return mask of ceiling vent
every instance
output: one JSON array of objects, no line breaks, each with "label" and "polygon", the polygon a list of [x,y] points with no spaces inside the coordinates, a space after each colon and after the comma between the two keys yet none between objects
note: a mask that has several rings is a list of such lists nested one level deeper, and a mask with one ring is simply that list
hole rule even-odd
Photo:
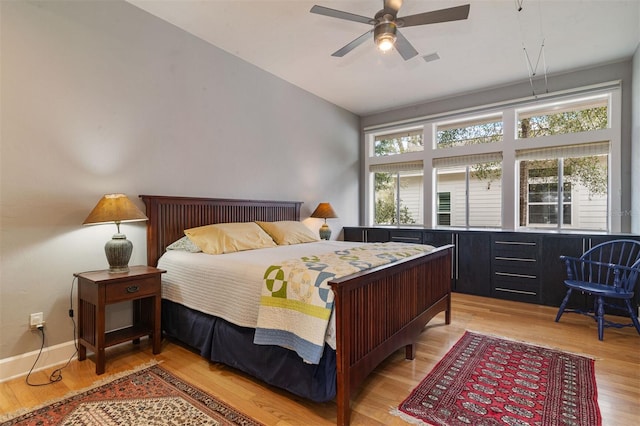
[{"label": "ceiling vent", "polygon": [[423,58],[425,62],[431,62],[440,59],[439,55],[436,53],[433,53],[425,55],[424,54]]}]

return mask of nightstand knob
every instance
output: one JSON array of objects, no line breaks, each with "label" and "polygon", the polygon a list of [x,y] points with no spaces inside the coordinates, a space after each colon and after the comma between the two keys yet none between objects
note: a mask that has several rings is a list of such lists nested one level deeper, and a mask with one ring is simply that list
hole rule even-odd
[{"label": "nightstand knob", "polygon": [[134,293],[139,291],[139,287],[134,285],[135,286],[130,286],[126,288],[127,293]]}]

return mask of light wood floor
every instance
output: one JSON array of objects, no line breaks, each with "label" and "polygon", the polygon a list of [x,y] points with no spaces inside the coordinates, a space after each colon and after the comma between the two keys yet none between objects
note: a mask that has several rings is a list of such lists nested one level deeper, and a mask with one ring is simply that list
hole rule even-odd
[{"label": "light wood floor", "polygon": [[[640,337],[633,328],[606,329],[604,342],[598,341],[595,321],[580,315],[566,313],[558,324],[554,322],[556,312],[555,308],[463,295],[454,293],[452,323],[444,326],[444,314],[439,314],[421,334],[415,361],[405,361],[403,350],[396,352],[375,371],[353,400],[352,425],[407,425],[404,421],[389,414],[389,410],[397,406],[445,354],[466,330],[495,335],[590,356],[596,358],[596,375],[600,408],[605,426],[623,426],[640,424]],[[139,346],[124,344],[107,350],[106,374],[97,377],[91,355],[89,361],[73,361],[63,372],[63,380],[50,386],[28,387],[22,378],[0,384],[0,413],[10,412],[21,407],[32,407],[50,399],[61,397],[70,391],[90,386],[94,382],[145,363],[154,358],[167,369],[267,425],[332,425],[336,419],[334,403],[319,404],[306,401],[279,390],[271,388],[225,366],[210,363],[182,346],[166,340],[163,343],[162,353],[154,357],[148,341],[144,340]],[[32,380],[38,382],[45,381],[50,371],[32,375]]]}]

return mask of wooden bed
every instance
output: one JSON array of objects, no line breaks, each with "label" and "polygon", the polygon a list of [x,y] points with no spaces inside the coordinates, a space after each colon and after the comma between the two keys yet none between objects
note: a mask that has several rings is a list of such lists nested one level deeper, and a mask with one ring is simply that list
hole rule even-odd
[{"label": "wooden bed", "polygon": [[[336,385],[337,425],[349,425],[351,396],[374,368],[395,351],[404,347],[406,359],[414,359],[415,342],[426,324],[437,314],[444,311],[446,324],[450,323],[451,262],[452,246],[444,246],[432,252],[344,277],[330,282],[335,295],[336,343]],[[149,220],[147,226],[147,265],[155,266],[168,245],[182,237],[184,229],[215,223],[232,222],[300,220],[300,202],[265,201],[141,195]]]}]

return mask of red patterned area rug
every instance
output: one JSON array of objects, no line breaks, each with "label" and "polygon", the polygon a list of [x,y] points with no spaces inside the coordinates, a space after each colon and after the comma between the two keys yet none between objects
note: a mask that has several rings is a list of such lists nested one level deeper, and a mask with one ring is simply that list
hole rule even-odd
[{"label": "red patterned area rug", "polygon": [[155,365],[126,375],[90,389],[4,421],[0,418],[0,425],[83,425],[87,426],[108,425],[138,425],[142,426],[169,425],[252,426],[262,424],[239,412],[223,402],[173,375],[159,366]]},{"label": "red patterned area rug", "polygon": [[534,426],[573,425],[596,426],[602,424],[598,403],[593,359],[550,349],[478,334],[467,332],[463,336],[401,405],[395,413],[412,423],[450,426],[467,425],[520,425]]}]

